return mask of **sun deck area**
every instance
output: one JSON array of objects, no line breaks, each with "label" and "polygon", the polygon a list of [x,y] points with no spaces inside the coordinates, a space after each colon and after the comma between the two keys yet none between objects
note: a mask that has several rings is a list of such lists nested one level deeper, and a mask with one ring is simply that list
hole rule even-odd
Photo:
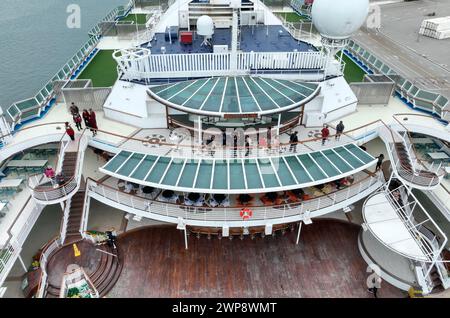
[{"label": "sun deck area", "polygon": [[[302,52],[314,52],[318,50],[315,47],[307,43],[294,39],[282,25],[257,25],[255,26],[241,26],[240,50],[244,52],[291,52],[295,50]],[[184,44],[180,43],[179,39],[173,39],[172,43],[166,38],[165,33],[156,33],[151,42],[142,45],[142,47],[150,48],[153,54],[163,54],[162,48],[163,46],[166,54],[210,53],[212,53],[212,47],[201,45],[203,41],[203,37],[197,35],[193,40],[192,44]],[[231,48],[231,29],[215,29],[215,33],[211,41],[213,45],[227,45]]]}]

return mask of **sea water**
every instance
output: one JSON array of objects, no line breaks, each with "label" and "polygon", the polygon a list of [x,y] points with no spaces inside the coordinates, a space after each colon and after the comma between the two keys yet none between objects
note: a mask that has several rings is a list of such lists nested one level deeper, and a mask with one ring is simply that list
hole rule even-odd
[{"label": "sea water", "polygon": [[[4,110],[14,102],[33,97],[81,47],[89,39],[88,33],[91,28],[117,6],[126,4],[128,0],[1,0],[2,10],[0,14],[0,105]],[[69,28],[66,23],[70,14],[66,10],[71,3],[80,6],[81,28]]]}]

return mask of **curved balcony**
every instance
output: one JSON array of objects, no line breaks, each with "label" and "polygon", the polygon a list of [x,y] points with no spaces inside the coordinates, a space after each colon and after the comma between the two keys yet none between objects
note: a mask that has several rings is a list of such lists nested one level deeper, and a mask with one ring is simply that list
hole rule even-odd
[{"label": "curved balcony", "polygon": [[412,146],[408,146],[408,138],[404,138],[390,127],[383,123],[383,125],[379,129],[379,136],[385,143],[388,149],[388,153],[392,163],[393,168],[399,178],[412,187],[423,190],[430,190],[438,187],[444,175],[444,171],[439,167],[435,171],[431,171],[418,160],[413,160],[412,155],[413,150]]},{"label": "curved balcony", "polygon": [[0,162],[7,159],[17,153],[43,144],[57,142],[61,141],[61,138],[65,135],[64,122],[56,122],[52,123],[40,124],[22,128],[18,131],[10,134],[0,136],[0,141],[4,140],[8,140],[1,149],[0,156]]},{"label": "curved balcony", "polygon": [[198,207],[162,202],[131,194],[126,193],[104,183],[88,179],[87,186],[89,196],[103,203],[117,208],[119,203],[121,209],[140,216],[171,223],[177,223],[181,217],[188,225],[199,226],[209,226],[220,227],[224,225],[241,227],[246,226],[262,226],[269,223],[274,225],[288,223],[315,217],[341,209],[363,198],[378,189],[382,184],[379,175],[371,175],[343,189],[308,200],[295,203],[277,205],[251,206],[252,217],[244,221],[241,215],[242,207],[214,207],[208,206]]},{"label": "curved balcony", "polygon": [[[58,161],[58,170],[62,172],[67,179],[63,184],[56,184],[41,174],[36,174],[32,175],[28,178],[27,185],[31,192],[33,198],[38,202],[42,204],[53,204],[62,202],[73,196],[77,191],[80,185],[82,168],[85,150],[88,144],[89,139],[84,130],[81,136],[77,136],[77,142],[76,149],[71,143],[75,141],[70,141],[64,142],[62,138]],[[67,151],[70,146],[75,150],[71,152]]]},{"label": "curved balcony", "polygon": [[66,182],[62,185],[58,186],[53,186],[50,180],[46,178],[40,178],[43,174],[36,174],[28,177],[28,187],[31,191],[33,198],[43,204],[51,204],[58,203],[65,200],[75,194],[79,184],[79,178],[73,176]]},{"label": "curved balcony", "polygon": [[421,169],[414,169],[413,164],[405,148],[403,143],[394,143],[392,149],[392,154],[397,172],[400,178],[417,188],[420,188],[425,190],[437,187],[444,175],[443,171],[438,175],[437,173]]},{"label": "curved balcony", "polygon": [[450,133],[448,123],[441,120],[435,117],[422,114],[406,113],[401,113],[393,115],[394,121],[391,127],[397,130],[405,130],[409,132],[412,132],[426,135],[449,142],[450,142]]}]

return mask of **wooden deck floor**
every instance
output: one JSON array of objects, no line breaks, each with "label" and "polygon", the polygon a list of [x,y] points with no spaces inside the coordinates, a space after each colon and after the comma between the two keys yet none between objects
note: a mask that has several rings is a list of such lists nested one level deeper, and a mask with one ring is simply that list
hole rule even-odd
[{"label": "wooden deck floor", "polygon": [[68,265],[72,264],[76,264],[83,267],[87,274],[91,275],[100,264],[101,256],[102,255],[93,244],[87,241],[82,241],[75,243],[82,254],[78,257],[75,256],[72,245],[69,245],[61,249],[51,256],[47,266],[48,270],[48,280],[49,284],[57,287],[61,286],[63,276],[66,271]]},{"label": "wooden deck floor", "polygon": [[[231,240],[213,238],[209,240],[205,237],[198,239],[192,234],[189,238],[189,250],[184,249],[183,232],[171,227],[152,227],[129,232],[120,237],[119,244],[124,256],[124,268],[118,281],[107,297],[374,297],[366,291],[366,264],[360,255],[357,246],[357,237],[360,227],[336,221],[320,220],[302,228],[301,245],[295,246],[296,232],[288,232],[283,236],[239,240],[238,238]],[[404,293],[383,281],[378,297],[405,297]]]}]

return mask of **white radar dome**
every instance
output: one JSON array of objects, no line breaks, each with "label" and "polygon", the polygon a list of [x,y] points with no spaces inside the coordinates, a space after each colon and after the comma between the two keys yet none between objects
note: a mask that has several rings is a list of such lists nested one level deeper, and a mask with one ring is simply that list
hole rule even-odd
[{"label": "white radar dome", "polygon": [[312,7],[312,20],[314,25],[323,37],[340,40],[348,38],[360,28],[364,23],[366,21],[369,10],[369,0],[345,0],[341,1],[333,0],[315,0]]},{"label": "white radar dome", "polygon": [[212,18],[206,15],[203,15],[198,18],[197,23],[197,34],[204,36],[212,36],[214,33],[214,24]]}]

